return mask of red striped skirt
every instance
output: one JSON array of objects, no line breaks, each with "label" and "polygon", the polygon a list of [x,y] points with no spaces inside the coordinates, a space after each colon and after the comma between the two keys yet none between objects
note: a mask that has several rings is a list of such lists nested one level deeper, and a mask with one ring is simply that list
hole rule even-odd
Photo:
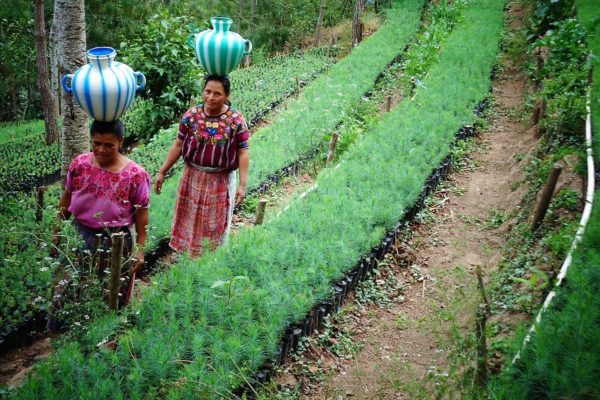
[{"label": "red striped skirt", "polygon": [[186,164],[181,180],[175,210],[170,247],[179,252],[189,252],[190,257],[197,257],[203,254],[203,250],[207,245],[212,249],[219,245],[227,226],[228,209],[230,202],[227,188],[228,172],[206,173]]}]

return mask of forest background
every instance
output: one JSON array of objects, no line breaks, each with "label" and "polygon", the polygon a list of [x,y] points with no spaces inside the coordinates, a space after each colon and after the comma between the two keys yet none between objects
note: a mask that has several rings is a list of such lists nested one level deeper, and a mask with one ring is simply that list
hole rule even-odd
[{"label": "forest background", "polygon": [[[235,20],[232,29],[253,42],[252,62],[258,62],[268,56],[302,47],[303,40],[314,33],[323,0],[205,0],[201,1],[183,0],[85,0],[87,48],[106,46],[114,47],[118,53],[118,59],[145,73],[149,83],[149,89],[141,94],[143,101],[136,105],[144,111],[153,110],[152,125],[164,125],[179,113],[189,101],[189,80],[199,68],[185,40],[193,28],[208,29],[210,16],[230,16]],[[43,110],[36,80],[35,28],[33,0],[0,0],[0,122],[14,122],[43,118]],[[352,18],[354,2],[350,0],[329,0],[324,8],[323,27],[332,26],[345,19]],[[44,5],[47,40],[52,51],[54,1],[46,1]],[[370,1],[369,4],[377,8],[383,1]],[[53,84],[57,85],[55,76]]]}]

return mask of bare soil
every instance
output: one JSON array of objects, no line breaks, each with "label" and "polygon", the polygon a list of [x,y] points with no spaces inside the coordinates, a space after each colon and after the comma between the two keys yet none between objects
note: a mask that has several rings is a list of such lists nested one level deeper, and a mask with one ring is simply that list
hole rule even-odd
[{"label": "bare soil", "polygon": [[50,342],[56,335],[51,336],[46,336],[30,345],[0,357],[0,385],[13,386],[19,385],[33,367],[35,363],[47,358],[51,354],[52,350]]}]

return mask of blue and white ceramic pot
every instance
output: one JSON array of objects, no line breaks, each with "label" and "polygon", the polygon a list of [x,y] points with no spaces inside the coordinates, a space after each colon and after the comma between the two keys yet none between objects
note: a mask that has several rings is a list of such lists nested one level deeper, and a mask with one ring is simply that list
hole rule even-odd
[{"label": "blue and white ceramic pot", "polygon": [[88,64],[80,68],[73,74],[65,75],[62,80],[62,86],[66,93],[73,94],[77,102],[86,113],[96,120],[103,121],[113,121],[118,119],[133,102],[136,92],[144,88],[146,83],[145,75],[140,72],[134,72],[128,65],[114,61],[117,52],[111,47],[97,47],[87,51]]},{"label": "blue and white ceramic pot", "polygon": [[193,48],[198,59],[205,70],[210,74],[222,76],[228,74],[238,66],[244,56],[249,54],[252,50],[252,43],[248,40],[243,39],[239,34],[229,31],[233,21],[227,17],[212,17],[211,22],[213,29],[192,33],[188,38],[188,45]]}]

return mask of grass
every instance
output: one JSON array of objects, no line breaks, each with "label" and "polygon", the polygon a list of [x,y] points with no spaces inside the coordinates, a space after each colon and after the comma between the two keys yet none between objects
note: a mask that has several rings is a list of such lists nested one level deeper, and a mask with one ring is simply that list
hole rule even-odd
[{"label": "grass", "polygon": [[[44,141],[43,137],[45,129],[43,120],[37,120],[33,121],[29,121],[20,123],[0,123],[0,145],[22,141],[27,139],[32,140],[39,140]],[[36,136],[42,136],[39,138]]]}]

